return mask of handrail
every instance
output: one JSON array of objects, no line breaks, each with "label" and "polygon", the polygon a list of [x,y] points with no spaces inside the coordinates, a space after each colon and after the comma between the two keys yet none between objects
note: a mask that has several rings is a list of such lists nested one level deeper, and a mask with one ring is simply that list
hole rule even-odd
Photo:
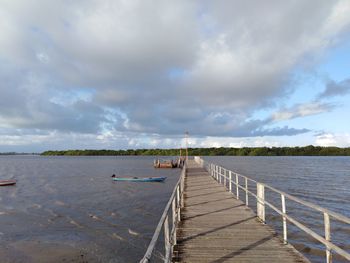
[{"label": "handrail", "polygon": [[[291,195],[266,184],[262,183],[259,184],[261,184],[265,186],[265,188],[267,188],[275,192],[285,196],[294,201],[305,206],[316,210],[320,212],[326,213],[342,222],[349,224],[350,224],[350,218],[330,210],[322,207],[316,204],[314,204]],[[243,175],[231,171],[234,174],[240,177],[247,179],[252,182],[257,183],[259,183],[255,180]],[[224,169],[226,168],[220,167],[224,170],[230,172],[230,170]],[[225,176],[225,175],[219,172],[220,177],[221,176]]]},{"label": "handrail", "polygon": [[[264,184],[245,176],[208,162],[199,157],[195,157],[195,161],[203,166],[208,171],[211,176],[221,184],[224,184],[229,191],[233,193],[232,184],[236,185],[236,198],[239,199],[239,190],[244,190],[246,195],[245,199],[247,207],[248,205],[248,194],[256,198],[257,206],[257,215],[261,221],[265,223],[265,205],[266,205],[282,216],[283,230],[283,237],[284,243],[288,243],[287,234],[287,221],[288,221],[318,241],[326,246],[326,257],[327,263],[332,263],[332,250],[349,261],[350,259],[350,254],[338,246],[331,242],[330,216],[331,217],[343,223],[350,224],[350,218],[327,209],[312,203],[308,202],[279,190],[266,184]],[[286,207],[286,199],[288,199],[315,210],[323,213],[324,219],[325,236],[324,237],[318,234],[289,215],[287,214]],[[265,188],[279,194],[281,198],[281,210],[265,199]],[[248,182],[252,182],[256,184],[256,194],[248,189]],[[241,185],[239,178],[244,178],[245,185]],[[227,178],[227,172],[229,175]]]},{"label": "handrail", "polygon": [[[186,162],[182,169],[180,177],[174,188],[174,189],[168,202],[159,221],[156,229],[151,240],[143,258],[140,261],[140,263],[145,263],[150,262],[152,256],[159,237],[161,232],[162,228],[164,228],[164,243],[165,249],[164,258],[164,262],[171,262],[172,249],[176,242],[176,229],[177,225],[180,220],[180,209],[183,203],[184,180],[186,173],[186,169],[187,165]],[[169,215],[170,207],[172,207],[172,218],[171,231],[169,231]]]}]

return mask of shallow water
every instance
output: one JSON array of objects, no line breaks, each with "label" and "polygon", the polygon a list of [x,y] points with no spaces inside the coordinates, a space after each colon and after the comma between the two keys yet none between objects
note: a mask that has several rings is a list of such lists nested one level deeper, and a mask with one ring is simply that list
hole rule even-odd
[{"label": "shallow water", "polygon": [[[153,157],[53,157],[31,156],[0,156],[0,179],[18,179],[17,186],[0,187],[0,262],[137,262],[143,255],[180,173],[180,169],[153,169]],[[120,176],[167,176],[166,182],[160,183],[113,182],[110,176],[114,173]]]},{"label": "shallow water", "polygon": [[[350,157],[206,157],[205,159],[253,179],[267,184],[285,192],[338,213],[350,217]],[[288,223],[288,237],[290,242],[313,262],[325,262],[324,253],[325,248],[317,242],[292,225]],[[319,234],[324,236],[323,214],[299,205],[297,203],[286,200],[287,213]],[[336,244],[350,253],[350,226],[331,219],[331,229],[332,239]],[[271,225],[281,234],[282,230],[282,221],[280,216],[270,209],[267,209],[267,223]],[[272,201],[275,206],[281,208],[280,196],[272,193],[265,188],[265,197]],[[249,200],[252,208],[256,210],[256,203],[253,196]],[[348,262],[339,257],[334,256],[334,262]],[[245,195],[241,190],[240,195],[245,201]],[[252,187],[252,191],[257,191]]]},{"label": "shallow water", "polygon": [[[0,262],[137,262],[143,255],[180,173],[179,169],[156,169],[152,167],[154,157],[52,157],[30,156],[0,156],[0,179],[16,178],[18,182],[16,186],[0,187]],[[291,194],[345,215],[350,216],[350,157],[206,157],[206,159],[254,179],[265,183]],[[323,262],[324,247],[305,235],[289,224],[289,241],[314,262]],[[309,210],[287,201],[287,212],[319,233],[323,235],[323,215]],[[350,251],[350,227],[331,221],[332,237],[335,243]],[[113,182],[110,177],[113,173],[123,176],[167,176],[165,183],[151,183]],[[273,225],[277,231],[281,233],[281,217],[268,210],[267,222]],[[279,197],[271,195],[273,202],[280,208]],[[255,210],[253,199],[250,197],[250,203]],[[343,262],[335,256],[335,262]]]}]

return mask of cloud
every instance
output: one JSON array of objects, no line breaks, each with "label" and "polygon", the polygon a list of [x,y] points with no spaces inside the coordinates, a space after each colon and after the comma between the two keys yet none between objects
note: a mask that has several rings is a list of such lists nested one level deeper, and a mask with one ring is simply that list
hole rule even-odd
[{"label": "cloud", "polygon": [[316,137],[315,144],[319,146],[331,146],[346,147],[350,147],[350,134],[348,133],[321,133],[323,134],[318,134]]},{"label": "cloud", "polygon": [[[75,2],[34,0],[22,1],[15,0],[0,2],[0,95],[0,129],[22,129],[24,133],[38,129],[53,134],[84,134],[101,138],[109,133],[118,134],[122,133],[138,135],[142,137],[157,134],[167,137],[182,134],[186,130],[199,137],[208,136],[244,137],[300,134],[309,130],[290,127],[270,127],[274,124],[272,120],[252,120],[253,113],[258,110],[272,107],[276,101],[290,93],[291,72],[294,68],[314,63],[323,51],[336,44],[349,29],[350,21],[348,14],[350,3],[346,1],[292,1],[287,3],[276,1],[254,2],[254,9],[251,2],[221,1],[164,1],[156,0],[151,2],[143,1],[79,0]],[[326,104],[299,106],[276,115],[274,119],[293,118],[315,114],[329,110],[331,106]]]},{"label": "cloud", "polygon": [[260,136],[289,136],[296,135],[309,132],[310,130],[305,128],[303,129],[290,128],[287,126],[281,128],[280,127],[276,128],[266,129],[262,129],[254,131],[253,131],[252,135],[253,137]]},{"label": "cloud", "polygon": [[273,121],[279,121],[288,120],[296,118],[310,116],[320,114],[326,112],[328,112],[335,108],[335,105],[327,103],[314,102],[310,102],[310,103],[297,104],[290,108],[284,109],[278,112],[275,112],[271,117]]},{"label": "cloud", "polygon": [[104,109],[98,105],[89,102],[84,99],[76,99],[70,98],[70,103],[68,100],[61,104],[54,100],[57,96],[55,84],[48,78],[36,75],[32,73],[21,76],[20,70],[14,70],[9,73],[0,70],[0,76],[3,81],[1,85],[0,108],[0,129],[4,128],[25,129],[32,130],[36,129],[49,131],[50,130],[57,130],[69,132],[88,133],[95,133],[99,130],[102,123],[107,122]]},{"label": "cloud", "polygon": [[345,79],[345,80],[338,82],[336,82],[332,80],[327,83],[326,86],[325,90],[317,97],[320,99],[327,99],[338,96],[342,96],[348,94],[350,91],[350,79]]}]

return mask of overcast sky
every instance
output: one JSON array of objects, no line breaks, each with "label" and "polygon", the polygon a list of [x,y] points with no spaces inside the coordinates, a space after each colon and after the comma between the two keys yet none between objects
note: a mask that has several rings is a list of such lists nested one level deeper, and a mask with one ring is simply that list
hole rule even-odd
[{"label": "overcast sky", "polygon": [[350,147],[350,1],[309,0],[271,1],[233,1],[97,0],[0,0],[0,151],[17,151],[36,152],[50,149],[95,148],[123,149],[130,148],[181,147],[185,130],[190,133],[190,145],[200,147],[233,146],[291,146],[316,145]]}]

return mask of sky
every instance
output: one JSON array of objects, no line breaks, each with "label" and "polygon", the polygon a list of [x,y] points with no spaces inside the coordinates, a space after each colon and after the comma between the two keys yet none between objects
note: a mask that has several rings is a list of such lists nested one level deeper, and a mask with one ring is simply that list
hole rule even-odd
[{"label": "sky", "polygon": [[246,1],[132,0],[0,0],[0,151],[39,152],[47,150],[87,149],[172,148],[184,147],[184,132],[189,131],[189,146],[194,147],[267,147],[312,145],[350,147],[350,1],[346,0],[287,0]]}]

